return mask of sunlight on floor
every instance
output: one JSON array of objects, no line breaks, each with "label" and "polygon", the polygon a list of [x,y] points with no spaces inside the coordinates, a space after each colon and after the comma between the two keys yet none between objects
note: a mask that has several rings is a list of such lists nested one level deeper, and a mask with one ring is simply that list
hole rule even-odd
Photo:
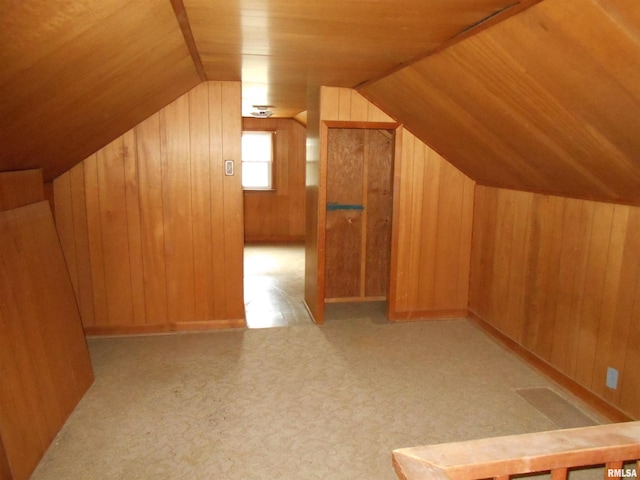
[{"label": "sunlight on floor", "polygon": [[304,246],[299,244],[249,244],[245,246],[244,267],[244,291],[247,326],[251,328],[262,328],[308,324],[312,323],[303,302],[304,294]]}]

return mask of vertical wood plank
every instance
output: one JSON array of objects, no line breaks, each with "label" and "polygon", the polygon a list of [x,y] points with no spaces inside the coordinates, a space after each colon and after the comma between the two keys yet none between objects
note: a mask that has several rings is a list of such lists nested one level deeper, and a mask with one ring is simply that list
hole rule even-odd
[{"label": "vertical wood plank", "polygon": [[71,174],[67,172],[54,180],[54,187],[56,199],[57,199],[55,209],[56,227],[65,259],[76,298],[79,298],[79,288],[78,269],[76,255],[76,239],[74,229],[73,206],[71,187]]},{"label": "vertical wood plank", "polygon": [[137,158],[138,164],[140,217],[146,322],[150,324],[162,324],[169,321],[167,291],[163,207],[163,184],[160,142],[160,114],[154,114],[135,128]]},{"label": "vertical wood plank", "polygon": [[224,226],[224,217],[225,205],[223,177],[221,173],[224,167],[222,112],[221,106],[223,95],[222,84],[218,82],[208,83],[209,106],[210,150],[209,154],[210,162],[210,181],[212,238],[211,242],[213,255],[212,261],[213,277],[210,297],[214,299],[212,308],[215,318],[224,318],[227,311],[225,289],[227,270],[225,254],[225,228],[216,228],[216,226]]},{"label": "vertical wood plank", "polygon": [[209,101],[208,88],[205,83],[189,92],[190,119],[191,183],[192,187],[193,233],[195,301],[195,320],[214,320],[211,292],[213,287],[213,263],[211,209],[211,188],[210,184],[211,172],[209,154]]},{"label": "vertical wood plank", "polygon": [[594,361],[597,353],[596,348],[599,323],[602,309],[602,305],[606,267],[613,216],[613,205],[597,203],[595,207],[593,221],[590,238],[589,255],[585,280],[585,287],[582,305],[578,342],[576,378],[579,383],[592,388]]},{"label": "vertical wood plank", "polygon": [[93,155],[84,160],[85,197],[86,202],[88,235],[94,305],[94,325],[108,325],[108,318],[107,301],[102,231],[97,159],[97,155]]},{"label": "vertical wood plank", "polygon": [[83,325],[90,326],[95,325],[95,316],[93,282],[89,235],[87,219],[87,207],[85,191],[85,168],[83,162],[73,167],[69,172],[70,176],[75,241],[78,270],[78,294],[77,298]]},{"label": "vertical wood plank", "polygon": [[108,324],[114,325],[129,324],[133,323],[131,276],[129,257],[129,240],[128,236],[126,198],[124,180],[123,137],[119,138],[97,152],[98,192],[99,198],[103,257],[108,318]]},{"label": "vertical wood plank", "polygon": [[140,201],[138,170],[137,145],[135,131],[131,130],[123,135],[124,182],[125,188],[126,210],[129,262],[131,281],[132,315],[133,324],[140,325],[146,323],[146,315],[144,291],[144,274],[142,244]]},{"label": "vertical wood plank", "polygon": [[421,218],[419,224],[414,225],[413,229],[418,229],[420,233],[416,234],[421,238],[419,244],[414,251],[414,255],[419,255],[421,262],[416,266],[419,291],[415,292],[414,308],[419,311],[424,311],[435,308],[435,293],[437,269],[437,258],[435,254],[437,250],[438,232],[437,223],[442,220],[439,216],[440,202],[440,184],[441,164],[439,156],[416,139],[419,147],[415,150],[421,152],[418,161],[422,164],[420,168],[421,182],[417,185],[421,192],[420,199],[415,200],[420,202]]},{"label": "vertical wood plank", "polygon": [[[232,176],[224,176],[224,199],[225,261],[227,274],[225,279],[226,311],[226,319],[244,319],[243,284],[243,241],[244,235],[242,217],[243,212],[242,203],[242,187],[240,174]],[[233,159],[238,163],[241,158],[241,133],[242,129],[241,116],[241,85],[237,82],[224,82],[222,86],[222,118],[223,158]],[[224,170],[214,171],[212,175],[224,175]]]},{"label": "vertical wood plank", "polygon": [[[411,223],[409,232],[409,254],[410,262],[408,271],[410,280],[407,306],[409,310],[419,310],[419,303],[420,293],[423,287],[420,281],[421,268],[423,255],[427,255],[428,252],[421,252],[423,208],[423,188],[425,164],[425,148],[414,136],[411,140],[415,143],[412,170],[410,176],[412,183],[412,195],[411,202],[412,208]],[[427,270],[426,274],[428,277],[429,273]]]},{"label": "vertical wood plank", "polygon": [[167,285],[168,317],[173,322],[184,322],[193,321],[195,316],[194,265],[192,233],[191,180],[189,129],[189,108],[188,97],[182,96],[163,109],[161,113],[161,138],[163,213]]}]

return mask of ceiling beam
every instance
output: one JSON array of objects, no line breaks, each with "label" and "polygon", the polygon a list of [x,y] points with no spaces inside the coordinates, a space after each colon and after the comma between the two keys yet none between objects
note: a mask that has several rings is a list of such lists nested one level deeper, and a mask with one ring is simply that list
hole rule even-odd
[{"label": "ceiling beam", "polygon": [[193,61],[196,70],[202,82],[207,81],[206,75],[195,41],[188,18],[186,10],[184,5],[183,0],[171,0],[171,3],[182,32],[185,41]]}]

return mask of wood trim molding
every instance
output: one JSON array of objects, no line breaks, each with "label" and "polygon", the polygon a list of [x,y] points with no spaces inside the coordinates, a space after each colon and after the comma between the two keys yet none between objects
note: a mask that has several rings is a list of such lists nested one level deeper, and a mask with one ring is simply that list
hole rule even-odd
[{"label": "wood trim molding", "polygon": [[203,321],[184,322],[165,324],[154,324],[123,326],[107,326],[85,327],[85,334],[88,336],[114,336],[129,335],[152,334],[163,334],[180,332],[199,331],[204,331],[233,328],[242,328],[246,327],[246,322],[244,318],[241,319],[234,319]]},{"label": "wood trim molding", "polygon": [[479,315],[472,311],[469,311],[468,319],[504,346],[541,373],[567,390],[577,397],[590,407],[611,420],[615,422],[624,422],[633,420],[633,418],[607,402],[560,371],[536,355],[501,332]]},{"label": "wood trim molding", "polygon": [[206,74],[202,62],[188,18],[186,10],[184,5],[183,0],[171,0],[171,3],[178,22],[180,26],[184,39],[199,77],[202,82],[207,81]]},{"label": "wood trim molding", "polygon": [[245,237],[245,243],[304,243],[305,239],[305,235],[277,235],[259,236],[249,235]]},{"label": "wood trim molding", "polygon": [[327,120],[323,120],[323,124],[328,128],[357,129],[370,129],[395,130],[399,128],[400,124],[395,122],[377,122],[355,121],[347,121]]},{"label": "wood trim molding", "polygon": [[453,309],[451,310],[439,310],[417,311],[394,312],[390,311],[388,313],[389,320],[393,322],[416,322],[428,320],[439,320],[452,319],[467,318],[469,313],[467,309]]}]

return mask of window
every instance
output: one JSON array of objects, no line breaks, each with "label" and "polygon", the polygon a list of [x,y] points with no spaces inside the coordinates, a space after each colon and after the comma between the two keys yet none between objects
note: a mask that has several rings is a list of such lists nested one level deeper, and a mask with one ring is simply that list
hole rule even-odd
[{"label": "window", "polygon": [[242,184],[244,189],[253,190],[269,190],[273,188],[273,140],[274,132],[260,131],[246,131],[242,133]]}]

